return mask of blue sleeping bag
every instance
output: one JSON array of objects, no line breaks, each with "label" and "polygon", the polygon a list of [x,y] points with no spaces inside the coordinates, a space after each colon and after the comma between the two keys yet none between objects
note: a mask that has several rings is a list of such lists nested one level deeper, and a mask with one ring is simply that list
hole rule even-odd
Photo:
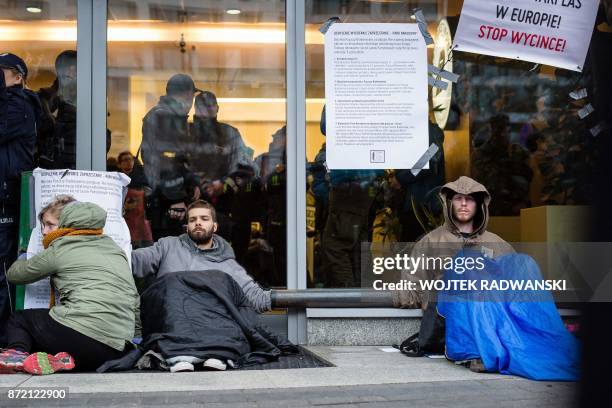
[{"label": "blue sleeping bag", "polygon": [[[487,371],[516,375],[536,380],[576,381],[579,376],[579,341],[565,329],[550,292],[543,290],[477,290],[445,290],[438,293],[438,312],[446,319],[446,357],[456,361],[481,358]],[[483,270],[472,269],[459,274],[452,270],[446,270],[444,279],[463,280],[529,280],[542,281],[537,263],[531,257],[521,254],[508,254],[494,260],[486,259]]]}]

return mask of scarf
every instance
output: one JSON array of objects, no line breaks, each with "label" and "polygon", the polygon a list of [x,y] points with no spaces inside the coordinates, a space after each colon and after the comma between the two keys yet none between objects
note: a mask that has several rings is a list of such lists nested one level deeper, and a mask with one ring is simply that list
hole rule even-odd
[{"label": "scarf", "polygon": [[[102,229],[86,229],[64,228],[59,228],[51,232],[46,235],[43,239],[43,246],[46,250],[53,241],[61,237],[68,236],[91,235],[93,236],[98,235],[102,235],[103,231]],[[55,304],[55,290],[53,285],[51,282],[51,290],[50,297],[49,308],[52,308]]]},{"label": "scarf", "polygon": [[54,240],[61,237],[66,236],[91,235],[102,235],[103,231],[102,229],[86,229],[64,228],[59,228],[51,232],[46,235],[43,239],[43,245],[46,250]]}]

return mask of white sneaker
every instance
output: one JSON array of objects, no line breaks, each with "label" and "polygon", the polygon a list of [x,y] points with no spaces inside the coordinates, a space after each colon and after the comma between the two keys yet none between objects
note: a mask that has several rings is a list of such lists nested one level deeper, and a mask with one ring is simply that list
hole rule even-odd
[{"label": "white sneaker", "polygon": [[206,360],[203,364],[204,369],[222,371],[226,370],[227,366],[225,363],[218,359],[212,358]]},{"label": "white sneaker", "polygon": [[172,373],[181,372],[193,372],[194,370],[194,366],[192,363],[184,361],[179,361],[171,366],[170,368],[170,372]]}]

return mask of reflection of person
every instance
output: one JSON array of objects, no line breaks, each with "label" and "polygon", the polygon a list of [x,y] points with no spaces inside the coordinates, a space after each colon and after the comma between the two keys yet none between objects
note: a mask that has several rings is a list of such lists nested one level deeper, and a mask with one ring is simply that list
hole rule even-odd
[{"label": "reflection of person", "polygon": [[153,190],[157,189],[162,171],[172,170],[174,165],[172,158],[181,153],[185,152],[187,148],[188,126],[188,114],[193,104],[194,93],[198,91],[191,77],[184,74],[176,74],[169,79],[166,86],[166,95],[161,96],[158,103],[144,116],[142,131],[143,138],[141,147],[145,173],[150,186]]},{"label": "reflection of person", "polygon": [[62,370],[78,369],[93,370],[106,361],[120,357],[127,342],[133,338],[139,299],[125,254],[111,238],[102,233],[107,217],[106,212],[96,204],[72,202],[66,205],[61,212],[58,229],[47,232],[43,240],[44,250],[30,259],[16,261],[7,273],[9,280],[16,284],[28,284],[49,277],[59,297],[59,302],[50,309],[31,309],[15,312],[8,323],[9,349],[0,354],[0,372],[26,371],[31,374],[49,374]]},{"label": "reflection of person", "polygon": [[474,150],[472,163],[473,173],[490,191],[495,198],[490,210],[492,215],[517,215],[521,209],[529,206],[528,196],[530,183],[532,178],[532,172],[528,165],[529,156],[527,151],[517,144],[511,144],[509,138],[509,118],[505,115],[496,115],[490,119],[490,138]]},{"label": "reflection of person", "polygon": [[[361,281],[361,243],[370,241],[372,230],[373,219],[371,212],[377,192],[375,181],[384,172],[381,170],[331,170],[329,174],[330,185],[329,200],[329,210],[322,238],[322,268],[329,287],[351,287],[358,286]],[[324,108],[321,119],[321,132],[326,136],[325,113]]]},{"label": "reflection of person", "polygon": [[392,188],[404,188],[406,192],[405,198],[399,215],[399,219],[402,226],[400,242],[413,242],[417,239],[425,232],[417,217],[416,211],[418,206],[426,204],[427,197],[430,192],[443,184],[445,180],[445,167],[443,146],[444,138],[444,132],[435,124],[429,121],[429,144],[435,143],[439,149],[435,156],[430,160],[429,169],[423,169],[415,176],[410,169],[406,170],[398,170],[395,174],[392,184]]},{"label": "reflection of person", "polygon": [[216,97],[212,92],[204,91],[195,97],[195,112],[194,121],[191,133],[191,140],[190,151],[193,158],[193,169],[203,178],[210,180],[222,180],[230,174],[238,169],[238,164],[247,165],[255,167],[238,129],[225,123],[219,122],[217,116],[219,109]]},{"label": "reflection of person", "polygon": [[40,104],[36,95],[25,87],[28,72],[26,64],[20,57],[9,53],[2,53],[0,57],[0,67],[2,71],[0,75],[0,347],[5,343],[4,324],[11,310],[12,288],[8,285],[4,275],[17,255],[17,250],[19,219],[20,185],[21,172],[34,169],[34,158],[37,122],[40,116]]},{"label": "reflection of person", "polygon": [[134,248],[149,246],[153,241],[151,229],[149,222],[145,217],[146,199],[150,193],[150,189],[146,180],[142,166],[132,154],[128,151],[124,151],[119,154],[117,160],[119,170],[130,177],[130,182],[128,186],[124,207],[124,218],[130,231],[132,246]]},{"label": "reflection of person", "polygon": [[227,242],[215,233],[217,229],[215,208],[209,203],[200,200],[191,204],[187,209],[187,233],[177,237],[168,237],[162,238],[151,247],[137,249],[132,252],[132,270],[135,277],[144,278],[152,275],[158,277],[174,272],[189,271],[219,270],[228,274],[239,284],[252,306],[259,312],[270,310],[271,306],[270,292],[262,289],[235,260],[233,250]]},{"label": "reflection of person", "polygon": [[67,50],[59,54],[55,61],[56,79],[51,87],[40,89],[38,93],[43,107],[43,121],[39,134],[39,159],[41,167],[57,169],[66,168],[74,169],[76,165],[76,120],[77,98],[77,51]]},{"label": "reflection of person", "polygon": [[161,171],[159,183],[151,198],[150,213],[150,217],[152,221],[153,237],[156,240],[162,237],[171,235],[176,236],[184,233],[185,217],[187,205],[194,199],[198,199],[200,194],[199,179],[190,169],[188,158],[182,154],[178,154],[171,162],[172,167]]},{"label": "reflection of person", "polygon": [[[465,247],[483,251],[486,256],[496,257],[514,251],[506,241],[486,229],[489,219],[489,204],[492,197],[483,185],[468,177],[463,176],[455,181],[445,184],[441,189],[440,194],[443,204],[445,221],[443,225],[430,232],[415,244],[411,252],[415,258],[423,256],[430,257],[454,257],[458,251]],[[394,303],[396,307],[415,308],[421,307],[425,309],[430,300],[430,294],[420,290],[412,291],[394,291]],[[421,268],[414,273],[405,275],[401,277],[406,280],[425,279],[441,279],[442,270],[429,271]]]}]

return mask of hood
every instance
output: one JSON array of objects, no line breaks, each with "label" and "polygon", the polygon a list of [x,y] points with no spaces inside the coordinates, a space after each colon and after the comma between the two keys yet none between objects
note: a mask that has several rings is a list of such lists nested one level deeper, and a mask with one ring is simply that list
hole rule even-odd
[{"label": "hood", "polygon": [[235,259],[234,251],[228,242],[220,236],[213,234],[213,244],[212,248],[205,250],[200,250],[197,246],[186,233],[179,237],[182,243],[190,248],[190,250],[198,252],[204,255],[209,260],[213,262],[222,262],[231,259]]},{"label": "hood", "polygon": [[471,235],[479,235],[485,231],[488,223],[489,217],[488,207],[491,200],[491,197],[485,186],[466,176],[463,176],[458,179],[442,186],[439,194],[443,204],[445,221],[444,225],[454,232],[459,231],[452,218],[450,198],[451,193],[458,193],[468,195],[480,196],[478,200],[481,203],[474,218],[474,231]]},{"label": "hood", "polygon": [[65,206],[60,217],[59,224],[59,228],[92,229],[101,229],[105,226],[107,215],[106,211],[96,204],[87,202],[74,202]]}]

